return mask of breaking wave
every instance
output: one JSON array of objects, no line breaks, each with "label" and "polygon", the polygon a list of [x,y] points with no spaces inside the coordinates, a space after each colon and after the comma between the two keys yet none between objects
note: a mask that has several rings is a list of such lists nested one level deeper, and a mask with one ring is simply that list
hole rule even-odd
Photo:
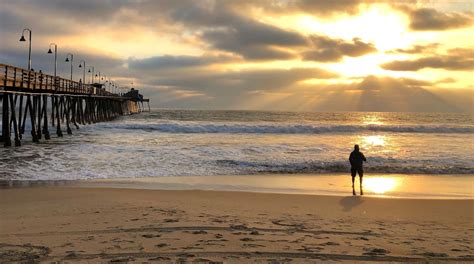
[{"label": "breaking wave", "polygon": [[224,133],[247,134],[310,134],[333,133],[374,132],[418,133],[458,133],[467,134],[474,133],[474,126],[448,126],[426,125],[320,125],[306,124],[302,125],[296,124],[248,124],[230,123],[230,124],[182,122],[178,123],[169,123],[157,123],[153,124],[139,123],[126,124],[120,123],[104,124],[105,127],[109,128],[135,130],[154,131],[165,133]]}]

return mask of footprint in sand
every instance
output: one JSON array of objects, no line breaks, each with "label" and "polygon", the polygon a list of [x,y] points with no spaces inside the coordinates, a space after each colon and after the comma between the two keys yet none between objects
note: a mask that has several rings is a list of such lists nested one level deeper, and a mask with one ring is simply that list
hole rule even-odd
[{"label": "footprint in sand", "polygon": [[165,243],[161,243],[156,245],[155,246],[155,247],[162,248],[167,246],[169,245]]},{"label": "footprint in sand", "polygon": [[246,225],[240,224],[236,224],[238,225],[230,225],[230,228],[236,230],[248,230],[248,227]]},{"label": "footprint in sand", "polygon": [[319,244],[319,245],[324,246],[336,246],[340,245],[339,243],[330,241],[328,242]]},{"label": "footprint in sand", "polygon": [[362,254],[365,255],[373,256],[389,254],[391,252],[383,248],[364,248],[365,252]]},{"label": "footprint in sand", "polygon": [[256,230],[252,230],[250,233],[250,235],[262,235]]},{"label": "footprint in sand", "polygon": [[145,234],[141,236],[145,238],[150,238],[161,237],[161,235],[159,234]]},{"label": "footprint in sand", "polygon": [[242,247],[247,248],[251,248],[266,247],[263,245],[257,244],[247,243],[246,243],[242,245],[244,246]]},{"label": "footprint in sand", "polygon": [[66,251],[67,253],[65,257],[68,258],[76,258],[77,256],[77,254],[73,251]]},{"label": "footprint in sand", "polygon": [[67,243],[66,243],[62,245],[58,246],[61,247],[67,247],[74,246],[74,244],[70,242],[69,242]]},{"label": "footprint in sand", "polygon": [[207,234],[209,233],[203,230],[199,230],[197,231],[193,231],[192,234]]},{"label": "footprint in sand", "polygon": [[304,224],[300,223],[289,222],[284,220],[274,220],[271,222],[275,225],[283,226],[287,227],[291,227],[299,229],[304,229]]},{"label": "footprint in sand", "polygon": [[168,257],[163,257],[159,256],[157,257],[147,259],[150,261],[169,261],[172,259]]},{"label": "footprint in sand", "polygon": [[320,251],[324,249],[323,247],[306,246],[302,246],[302,248],[301,249],[297,249],[297,250],[307,252],[316,252]]},{"label": "footprint in sand", "polygon": [[117,258],[110,260],[111,263],[124,262],[129,263],[127,262],[134,261],[135,261],[135,258],[131,257],[119,257],[121,258]]},{"label": "footprint in sand", "polygon": [[422,255],[428,257],[440,258],[444,258],[449,257],[448,254],[444,253],[427,252],[425,252],[420,255]]}]

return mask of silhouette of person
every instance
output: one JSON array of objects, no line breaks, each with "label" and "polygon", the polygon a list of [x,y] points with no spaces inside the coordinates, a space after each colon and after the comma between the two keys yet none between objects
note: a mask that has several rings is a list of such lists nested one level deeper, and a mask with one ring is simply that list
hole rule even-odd
[{"label": "silhouette of person", "polygon": [[350,153],[349,159],[351,166],[352,185],[353,195],[357,195],[356,194],[354,187],[354,183],[357,172],[359,174],[360,184],[360,195],[363,195],[363,190],[362,186],[363,180],[363,161],[367,161],[363,153],[359,151],[359,147],[357,144],[354,146],[354,150]]}]

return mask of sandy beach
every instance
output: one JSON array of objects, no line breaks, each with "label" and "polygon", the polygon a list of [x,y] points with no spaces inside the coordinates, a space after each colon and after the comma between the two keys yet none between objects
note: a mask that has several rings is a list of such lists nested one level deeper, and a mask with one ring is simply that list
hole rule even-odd
[{"label": "sandy beach", "polygon": [[334,261],[346,263],[380,261],[409,262],[470,262],[474,261],[473,239],[474,235],[474,200],[394,199],[366,197],[281,194],[218,191],[176,190],[152,190],[56,186],[50,187],[9,188],[0,190],[0,256],[2,262],[25,261],[59,261],[89,263],[113,261],[176,263],[310,263]]}]

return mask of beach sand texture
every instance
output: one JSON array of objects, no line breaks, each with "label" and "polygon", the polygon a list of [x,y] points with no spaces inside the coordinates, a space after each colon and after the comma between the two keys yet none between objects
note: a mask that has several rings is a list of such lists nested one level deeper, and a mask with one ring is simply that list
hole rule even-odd
[{"label": "beach sand texture", "polygon": [[61,261],[79,263],[113,262],[208,263],[308,263],[336,261],[347,263],[381,261],[406,262],[474,262],[474,211],[474,200],[381,199],[383,198],[276,194],[210,191],[176,191],[65,187],[30,187],[0,190],[0,215],[0,255],[2,262],[25,261]]}]

